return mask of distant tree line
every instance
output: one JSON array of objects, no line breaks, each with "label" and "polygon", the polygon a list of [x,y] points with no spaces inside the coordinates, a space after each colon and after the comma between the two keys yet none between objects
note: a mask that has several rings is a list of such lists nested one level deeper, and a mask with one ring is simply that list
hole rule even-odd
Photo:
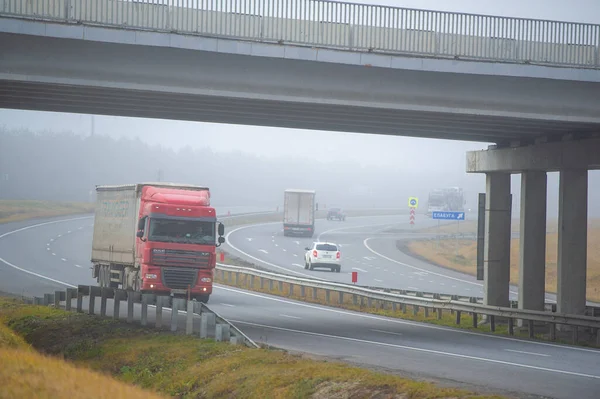
[{"label": "distant tree line", "polygon": [[[469,208],[476,209],[477,193],[485,190],[483,175],[466,175],[463,165],[445,165],[443,160],[430,160],[424,153],[423,162],[435,161],[440,167],[432,172],[419,171],[419,165],[404,165],[400,159],[397,167],[365,167],[350,158],[344,162],[303,158],[269,158],[243,152],[216,152],[208,148],[197,149],[186,147],[178,151],[159,146],[152,146],[139,139],[116,139],[100,135],[84,136],[66,132],[33,132],[26,130],[11,130],[0,127],[0,199],[31,199],[65,201],[89,201],[94,199],[93,193],[96,185],[134,183],[160,180],[165,181],[205,185],[211,188],[213,203],[218,206],[252,206],[271,207],[282,206],[284,190],[288,188],[316,189],[319,205],[335,205],[345,207],[407,207],[408,196],[419,196],[421,207],[426,207],[428,192],[435,187],[460,186],[465,189]],[[600,215],[600,172],[590,172],[589,201],[591,216]],[[555,173],[548,181],[548,205],[550,214],[555,214],[558,204],[558,177]],[[519,184],[513,186],[513,205],[515,216],[518,216]]]},{"label": "distant tree line", "polygon": [[[420,189],[424,196],[429,187],[421,180],[396,169],[373,167],[362,167],[356,162],[319,162],[309,159],[266,158],[240,152],[215,152],[208,148],[194,149],[187,147],[177,151],[159,146],[151,146],[138,139],[115,139],[104,136],[83,136],[65,132],[33,132],[25,130],[0,129],[0,199],[26,199],[84,201],[92,200],[95,184],[121,184],[159,180],[206,185],[211,187],[213,202],[222,206],[231,205],[281,206],[284,188],[301,188],[316,189],[320,205],[337,205],[347,207],[369,207],[373,206],[404,207],[407,197]],[[417,189],[403,181],[407,177],[423,186]]]}]

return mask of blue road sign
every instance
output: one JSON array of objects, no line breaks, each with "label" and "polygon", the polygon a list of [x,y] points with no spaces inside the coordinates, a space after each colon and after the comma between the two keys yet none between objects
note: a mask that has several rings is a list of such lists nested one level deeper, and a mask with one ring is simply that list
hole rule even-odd
[{"label": "blue road sign", "polygon": [[416,207],[417,201],[415,199],[411,199],[410,201],[410,205],[414,207],[415,205]]},{"label": "blue road sign", "polygon": [[436,211],[432,212],[432,219],[451,220],[465,220],[465,212],[444,212]]}]

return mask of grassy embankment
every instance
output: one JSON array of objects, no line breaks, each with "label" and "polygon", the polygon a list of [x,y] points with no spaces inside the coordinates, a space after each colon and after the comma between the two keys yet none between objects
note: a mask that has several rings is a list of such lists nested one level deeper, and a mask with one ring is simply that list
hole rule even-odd
[{"label": "grassy embankment", "polygon": [[[435,264],[469,274],[476,275],[476,241],[471,239],[459,240],[456,248],[456,240],[450,239],[441,239],[438,245],[436,240],[419,240],[406,243],[399,243],[399,248]],[[588,240],[587,249],[588,253],[587,276],[587,296],[590,301],[600,301],[600,220],[593,220],[588,225]],[[546,291],[555,293],[557,288],[557,249],[558,237],[556,221],[548,223],[546,242]],[[519,239],[511,239],[510,282],[517,285],[519,281],[519,258],[520,254]],[[452,234],[456,233],[456,224],[435,228],[425,229],[420,232],[438,232]],[[460,231],[464,233],[476,233],[476,222],[465,222],[460,224]],[[516,219],[512,221],[512,231],[519,232],[519,223]]]},{"label": "grassy embankment", "polygon": [[1,398],[33,397],[118,398],[156,397],[209,398],[235,397],[244,398],[371,398],[375,397],[396,398],[490,398],[498,396],[480,396],[468,391],[440,387],[428,382],[420,382],[350,366],[342,363],[314,360],[277,350],[253,349],[146,329],[119,321],[81,314],[69,313],[49,307],[26,305],[12,299],[0,298],[0,357],[2,361],[0,372]]},{"label": "grassy embankment", "polygon": [[90,203],[68,202],[34,201],[36,200],[0,200],[0,224],[20,221],[38,218],[46,218],[69,215],[90,213],[93,212],[95,204]]}]

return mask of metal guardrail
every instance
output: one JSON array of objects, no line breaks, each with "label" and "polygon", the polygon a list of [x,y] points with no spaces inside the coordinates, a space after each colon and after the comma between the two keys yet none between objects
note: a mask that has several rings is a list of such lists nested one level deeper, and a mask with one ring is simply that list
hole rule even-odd
[{"label": "metal guardrail", "polygon": [[381,6],[322,0],[70,0],[5,0],[0,3],[0,16],[40,19],[166,32],[198,35],[359,51],[391,53],[515,63],[525,63],[599,69],[600,65],[600,25],[579,23],[504,17]]},{"label": "metal guardrail", "polygon": [[[483,304],[484,297],[477,297],[430,292],[411,290],[393,289],[381,287],[367,286],[360,286],[360,287],[383,292],[388,292],[397,294],[427,298],[436,298],[444,300],[452,300],[471,303]],[[596,317],[600,317],[600,307],[596,306],[588,305],[586,307],[586,316]],[[546,312],[557,312],[557,304],[553,302],[546,302],[544,306]],[[518,300],[511,300],[508,307],[516,309],[518,308]]]},{"label": "metal guardrail", "polygon": [[571,326],[573,334],[572,338],[574,343],[578,342],[579,328],[589,328],[596,334],[597,344],[600,345],[600,318],[582,315],[576,315],[490,306],[477,303],[472,300],[468,302],[454,298],[442,299],[441,295],[436,294],[431,298],[379,291],[364,287],[284,275],[248,268],[228,265],[218,264],[216,272],[220,272],[222,280],[239,286],[241,274],[249,277],[249,287],[254,288],[255,278],[259,278],[259,288],[264,289],[265,282],[269,282],[269,290],[274,291],[274,281],[279,284],[278,291],[283,292],[283,283],[289,284],[289,296],[293,295],[295,286],[301,287],[301,297],[306,297],[306,288],[312,288],[312,298],[317,300],[317,290],[325,291],[326,302],[332,305],[331,292],[338,293],[338,304],[344,304],[344,295],[351,295],[353,304],[363,306],[366,299],[368,307],[373,307],[373,301],[377,301],[384,307],[390,304],[395,311],[399,305],[404,313],[407,306],[412,306],[414,314],[418,313],[420,307],[424,308],[427,317],[430,309],[437,313],[437,318],[441,319],[444,310],[453,312],[456,316],[456,323],[460,324],[461,313],[473,314],[473,327],[478,328],[477,315],[486,316],[489,321],[491,331],[495,331],[495,325],[498,318],[507,319],[509,334],[514,336],[514,324],[515,320],[527,321],[530,339],[535,337],[535,322],[548,324],[551,339],[556,340],[556,324]]},{"label": "metal guardrail", "polygon": [[[155,328],[163,329],[163,310],[170,310],[170,330],[175,333],[178,329],[180,313],[184,313],[186,317],[185,335],[197,334],[201,338],[213,338],[217,341],[229,342],[233,344],[241,344],[253,348],[259,348],[257,344],[231,323],[201,302],[168,296],[159,296],[151,294],[144,294],[118,289],[79,285],[77,288],[68,288],[64,291],[56,291],[52,294],[46,294],[42,297],[34,297],[32,303],[38,305],[47,305],[54,304],[55,308],[63,307],[68,311],[74,310],[80,313],[84,313],[83,298],[88,298],[86,313],[91,314],[99,314],[102,318],[107,316],[108,298],[113,300],[112,318],[116,320],[123,320],[121,313],[121,302],[125,300],[127,307],[125,320],[129,323],[133,323],[135,319],[135,305],[141,305],[140,323],[143,327],[148,325],[148,307],[155,307],[154,322]],[[200,316],[200,331],[194,331],[194,318]],[[97,309],[96,298],[100,300],[99,313]],[[76,301],[76,305],[73,309],[73,301]]]}]

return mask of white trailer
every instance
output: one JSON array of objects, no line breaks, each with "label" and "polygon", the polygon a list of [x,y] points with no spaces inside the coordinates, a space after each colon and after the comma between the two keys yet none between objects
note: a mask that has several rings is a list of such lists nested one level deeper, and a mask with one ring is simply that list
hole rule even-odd
[{"label": "white trailer", "polygon": [[289,189],[284,191],[284,215],[283,220],[284,236],[298,235],[302,236],[311,237],[314,235],[315,216],[315,197],[316,193],[314,190],[296,189]]}]

